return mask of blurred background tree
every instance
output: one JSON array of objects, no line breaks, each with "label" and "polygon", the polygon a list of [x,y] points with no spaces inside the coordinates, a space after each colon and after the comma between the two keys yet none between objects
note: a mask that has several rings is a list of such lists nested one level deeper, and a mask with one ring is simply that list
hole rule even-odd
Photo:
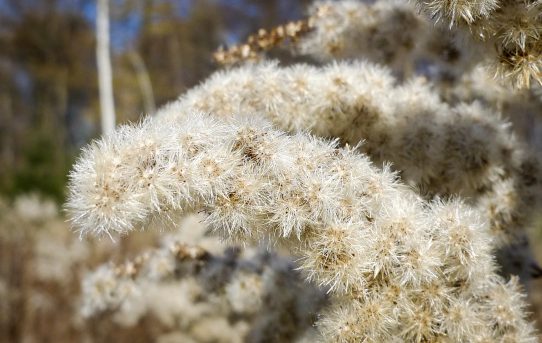
[{"label": "blurred background tree", "polygon": [[[95,51],[95,26],[96,4],[95,0],[0,0],[0,194],[10,198],[31,191],[38,191],[59,201],[63,200],[67,172],[80,147],[100,133],[99,107]],[[110,0],[110,17],[115,108],[118,123],[137,120],[140,116],[173,99],[211,73],[216,67],[211,60],[212,52],[221,44],[234,44],[261,27],[268,27],[301,17],[309,1],[225,0]]]}]

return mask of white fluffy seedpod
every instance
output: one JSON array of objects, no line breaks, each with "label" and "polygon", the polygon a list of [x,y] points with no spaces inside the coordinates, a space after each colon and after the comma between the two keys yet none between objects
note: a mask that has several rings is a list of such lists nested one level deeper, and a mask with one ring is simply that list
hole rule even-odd
[{"label": "white fluffy seedpod", "polygon": [[[105,141],[94,143],[83,154],[70,176],[70,194],[68,208],[74,223],[82,233],[126,233],[154,217],[169,216],[171,212],[184,213],[202,211],[211,217],[230,201],[242,201],[246,215],[241,225],[235,216],[207,221],[219,235],[247,242],[269,240],[285,244],[302,259],[305,273],[321,285],[329,287],[334,305],[342,304],[358,320],[378,308],[372,320],[366,322],[363,330],[349,331],[339,330],[343,319],[332,315],[323,321],[323,332],[336,341],[364,340],[374,337],[388,337],[398,340],[438,340],[448,335],[442,320],[451,305],[463,298],[484,327],[501,320],[486,310],[492,289],[504,283],[495,273],[490,252],[491,239],[479,218],[458,202],[428,204],[398,182],[395,173],[373,167],[367,157],[352,150],[339,148],[336,144],[301,133],[288,136],[262,121],[230,118],[226,121],[198,114],[179,114],[175,120],[147,120],[139,125],[121,129]],[[509,311],[513,320],[493,328],[490,333],[496,341],[530,327],[521,311]],[[513,290],[502,295],[509,303],[521,308],[519,292]],[[429,298],[424,291],[439,280],[443,289]],[[120,201],[137,204],[138,216],[133,216]],[[532,333],[525,331],[523,342],[536,340]],[[147,183],[144,171],[153,172],[153,181]],[[112,168],[101,168],[117,160],[123,161]],[[152,144],[137,148],[141,141]],[[254,187],[239,187],[249,184]],[[113,151],[114,155],[103,154]]]},{"label": "white fluffy seedpod", "polygon": [[499,1],[497,0],[456,1],[444,0],[425,0],[423,1],[419,1],[419,6],[423,9],[429,12],[430,16],[437,21],[442,21],[450,23],[450,27],[457,24],[474,24],[478,20],[483,20],[493,14],[493,13],[499,6]]},{"label": "white fluffy seedpod", "polygon": [[[226,320],[231,333],[223,337],[223,342],[229,342],[233,338],[242,340],[257,336],[264,340],[277,340],[295,337],[311,326],[314,314],[325,302],[325,294],[310,285],[303,285],[298,271],[294,270],[291,261],[286,257],[257,250],[257,254],[235,249],[213,254],[198,246],[188,245],[168,235],[162,248],[147,251],[136,258],[116,266],[108,264],[87,275],[83,282],[82,307],[84,316],[112,315],[114,321],[124,326],[133,327],[144,317],[153,317],[169,329],[174,329],[197,341],[212,341],[216,340],[215,331],[204,333],[210,324]],[[187,225],[182,228],[189,231],[195,227]],[[164,260],[171,268],[162,268]],[[130,286],[130,292],[126,292],[126,285]]]},{"label": "white fluffy seedpod", "polygon": [[[338,58],[342,59],[363,57],[390,65],[398,66],[409,61],[409,57],[427,34],[427,21],[416,13],[415,7],[405,2],[383,0],[369,4],[361,1],[319,2],[314,3],[309,10],[313,31],[299,39],[296,45],[299,53],[313,56],[317,59],[326,61]],[[401,66],[398,70],[404,70]]]},{"label": "white fluffy seedpod", "polygon": [[97,311],[102,311],[108,308],[115,308],[127,298],[134,294],[138,294],[138,290],[131,280],[123,280],[118,278],[113,269],[107,266],[103,266],[90,275],[84,281],[82,287],[83,292],[85,295],[84,302],[81,309],[84,316],[88,316]]},{"label": "white fluffy seedpod", "polygon": [[542,44],[540,38],[542,34],[542,18],[540,14],[540,6],[539,2],[519,1],[475,0],[459,1],[436,0],[419,0],[417,5],[437,21],[449,22],[451,27],[457,24],[457,29],[466,36],[471,36],[472,40],[477,42],[487,50],[486,54],[493,59],[493,63],[498,74],[509,80],[517,87],[530,87],[531,81],[542,82],[541,74],[542,66]]},{"label": "white fluffy seedpod", "polygon": [[262,277],[256,274],[251,274],[244,272],[239,272],[241,273],[232,275],[232,279],[227,285],[225,290],[227,299],[235,312],[252,314],[257,312],[262,307],[262,299],[264,288]]},{"label": "white fluffy seedpod", "polygon": [[[156,116],[161,120],[174,121],[185,114],[184,109],[209,112],[226,118],[233,113],[254,113],[272,120],[274,124],[290,132],[309,130],[318,136],[340,138],[342,142],[355,146],[362,142],[360,149],[378,164],[392,162],[404,181],[418,188],[423,195],[432,196],[459,195],[470,200],[487,215],[499,246],[508,244],[522,238],[533,212],[541,203],[542,183],[538,161],[530,154],[509,129],[509,124],[479,103],[460,103],[453,107],[443,102],[427,81],[416,79],[398,85],[388,69],[365,62],[336,63],[321,68],[301,65],[283,68],[273,63],[246,66],[215,74],[203,83],[160,111]],[[337,201],[330,192],[330,197],[324,200],[331,204]],[[337,180],[327,180],[325,187],[332,187]],[[287,203],[278,203],[286,209],[294,209]],[[258,154],[262,154],[266,148],[260,146]],[[297,220],[304,218],[298,213]]]},{"label": "white fluffy seedpod", "polygon": [[316,1],[309,9],[309,15],[312,31],[303,35],[296,40],[294,47],[296,54],[307,55],[317,60],[326,62],[341,60],[366,59],[387,66],[397,74],[405,78],[420,74],[445,84],[471,68],[474,62],[482,59],[482,53],[472,46],[466,47],[457,43],[457,37],[446,28],[436,27],[425,16],[421,15],[415,5],[409,2],[392,0],[381,0],[369,3],[362,1],[344,0],[346,1]]},{"label": "white fluffy seedpod", "polygon": [[[366,58],[379,63],[385,63],[401,74],[409,76],[415,71],[439,80],[445,85],[473,66],[472,62],[483,62],[492,67],[493,71],[518,88],[529,88],[532,80],[542,84],[542,44],[540,38],[542,34],[542,18],[540,14],[542,7],[538,1],[460,0],[416,0],[418,11],[414,5],[394,0],[381,0],[374,2],[344,0],[340,1],[316,1],[310,9],[308,18],[299,22],[288,24],[298,28],[292,38],[292,42],[297,51],[311,56],[317,60],[348,59]],[[251,35],[246,43],[238,45],[226,52],[219,50],[215,55],[219,63],[233,63],[258,57],[260,50],[268,50],[280,44],[282,39],[270,39],[265,35]],[[433,25],[421,15],[420,10],[433,20]],[[274,30],[283,30],[285,26],[279,26]],[[247,53],[239,53],[246,49]],[[262,38],[261,44],[256,43]]]}]

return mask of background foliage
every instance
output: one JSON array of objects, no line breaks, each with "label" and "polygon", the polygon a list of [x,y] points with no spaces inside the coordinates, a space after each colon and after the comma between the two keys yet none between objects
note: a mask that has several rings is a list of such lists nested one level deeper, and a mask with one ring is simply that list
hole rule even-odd
[{"label": "background foliage", "polygon": [[[10,197],[30,191],[38,191],[59,201],[63,200],[67,171],[80,147],[99,134],[99,119],[94,37],[95,5],[92,0],[0,0],[0,166],[0,192]],[[212,61],[212,52],[221,44],[235,42],[261,27],[267,27],[301,16],[308,1],[243,1],[207,0],[193,1],[148,0],[113,0],[111,4],[111,16],[115,103],[119,123],[138,119],[145,111],[144,97],[138,84],[138,69],[134,62],[134,55],[141,60],[150,77],[155,104],[159,106],[173,99],[211,73],[217,67]]]}]

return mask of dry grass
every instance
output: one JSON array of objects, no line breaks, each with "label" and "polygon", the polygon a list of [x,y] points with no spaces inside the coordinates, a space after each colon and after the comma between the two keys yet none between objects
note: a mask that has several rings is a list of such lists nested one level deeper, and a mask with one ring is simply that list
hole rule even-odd
[{"label": "dry grass", "polygon": [[135,235],[124,239],[115,246],[108,240],[88,240],[80,241],[60,215],[42,219],[30,218],[4,203],[0,203],[0,300],[0,342],[149,342],[166,330],[159,323],[151,318],[145,318],[134,328],[124,328],[107,319],[99,319],[86,320],[79,315],[78,308],[81,278],[85,272],[108,260],[122,261],[124,256],[130,256],[156,241],[156,234],[151,231]]}]

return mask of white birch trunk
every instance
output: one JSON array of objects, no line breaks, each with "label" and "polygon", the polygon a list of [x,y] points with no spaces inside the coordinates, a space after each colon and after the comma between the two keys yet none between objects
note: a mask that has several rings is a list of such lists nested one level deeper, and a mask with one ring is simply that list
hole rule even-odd
[{"label": "white birch trunk", "polygon": [[96,29],[96,34],[97,46],[96,51],[99,86],[100,105],[101,115],[102,134],[107,135],[113,132],[115,127],[115,116],[112,81],[112,72],[110,52],[109,25],[108,0],[97,0]]}]

